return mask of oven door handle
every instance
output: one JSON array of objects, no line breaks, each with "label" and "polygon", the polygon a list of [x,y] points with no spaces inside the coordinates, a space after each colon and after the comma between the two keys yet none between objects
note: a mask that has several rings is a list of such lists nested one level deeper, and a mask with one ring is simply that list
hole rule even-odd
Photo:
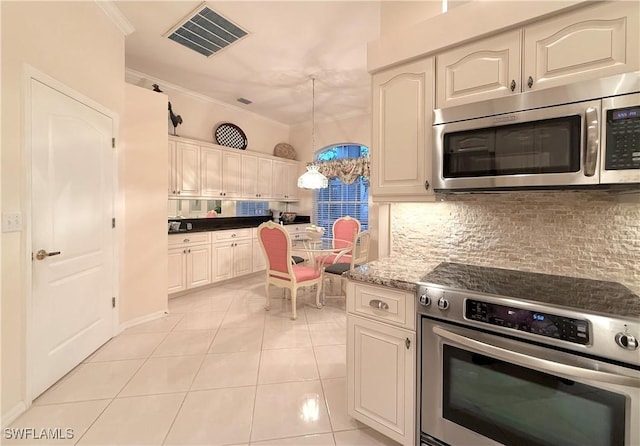
[{"label": "oven door handle", "polygon": [[433,332],[440,337],[499,359],[529,368],[534,368],[540,371],[553,374],[561,374],[570,379],[579,378],[601,382],[620,385],[627,387],[640,388],[640,379],[622,375],[587,369],[544,359],[534,357],[502,348],[473,339],[467,337],[444,329],[438,326],[434,326]]}]

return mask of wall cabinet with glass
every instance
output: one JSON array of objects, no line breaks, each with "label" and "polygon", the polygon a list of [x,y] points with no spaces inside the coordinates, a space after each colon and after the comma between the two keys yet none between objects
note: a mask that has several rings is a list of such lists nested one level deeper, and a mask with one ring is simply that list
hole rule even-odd
[{"label": "wall cabinet with glass", "polygon": [[590,79],[594,79],[638,70],[640,66],[639,6],[637,2],[616,2],[590,6],[572,11],[532,24],[521,29],[503,33],[437,54],[437,95],[436,108],[465,104],[531,90],[548,88]]}]

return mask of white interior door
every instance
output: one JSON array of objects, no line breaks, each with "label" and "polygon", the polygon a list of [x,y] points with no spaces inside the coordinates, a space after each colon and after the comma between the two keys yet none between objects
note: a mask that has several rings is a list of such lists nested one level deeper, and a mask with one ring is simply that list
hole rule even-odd
[{"label": "white interior door", "polygon": [[[112,118],[36,80],[31,78],[31,143],[32,155],[31,216],[32,262],[31,357],[30,361],[31,383],[31,397],[35,398],[113,336],[113,320],[112,297],[115,289],[112,221],[113,213],[113,122]],[[50,254],[40,260],[37,252]]]}]

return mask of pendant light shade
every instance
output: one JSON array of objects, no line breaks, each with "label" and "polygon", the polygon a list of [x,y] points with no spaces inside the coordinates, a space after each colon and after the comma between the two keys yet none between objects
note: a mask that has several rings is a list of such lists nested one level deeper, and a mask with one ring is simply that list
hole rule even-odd
[{"label": "pendant light shade", "polygon": [[328,187],[328,181],[327,177],[320,173],[318,166],[309,165],[306,172],[298,178],[297,186],[300,188],[309,189],[320,189]]},{"label": "pendant light shade", "polygon": [[[319,166],[309,165],[306,172],[298,178],[297,186],[300,188],[309,189],[320,189],[328,187],[328,178],[319,172]],[[314,153],[315,145],[315,78],[312,76],[312,149],[312,153]]]}]

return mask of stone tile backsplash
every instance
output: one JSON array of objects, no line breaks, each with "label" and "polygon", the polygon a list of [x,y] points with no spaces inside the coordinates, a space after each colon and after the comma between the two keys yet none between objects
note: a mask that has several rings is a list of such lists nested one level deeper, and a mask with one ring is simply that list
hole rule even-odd
[{"label": "stone tile backsplash", "polygon": [[628,287],[636,294],[640,294],[640,205],[637,200],[618,200],[616,194],[600,191],[587,191],[581,192],[557,191],[553,192],[525,192],[492,194],[450,195],[439,197],[445,200],[432,203],[398,203],[391,206],[391,251],[393,255],[402,255],[427,261],[448,261],[618,282]]}]

